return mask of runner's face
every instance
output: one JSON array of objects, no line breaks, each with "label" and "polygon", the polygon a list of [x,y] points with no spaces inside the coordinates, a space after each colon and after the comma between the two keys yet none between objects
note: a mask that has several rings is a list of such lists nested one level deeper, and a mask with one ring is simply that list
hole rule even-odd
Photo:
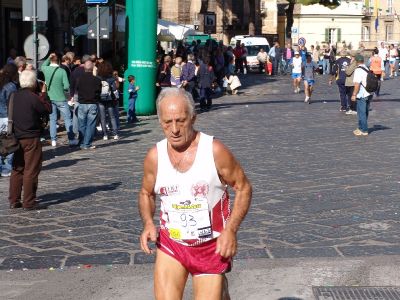
[{"label": "runner's face", "polygon": [[166,98],[161,102],[160,109],[160,122],[164,133],[167,139],[171,146],[175,149],[181,149],[189,146],[192,140],[193,134],[194,132],[193,125],[195,121],[195,117],[191,117],[188,111],[188,107],[183,99],[171,96]]}]

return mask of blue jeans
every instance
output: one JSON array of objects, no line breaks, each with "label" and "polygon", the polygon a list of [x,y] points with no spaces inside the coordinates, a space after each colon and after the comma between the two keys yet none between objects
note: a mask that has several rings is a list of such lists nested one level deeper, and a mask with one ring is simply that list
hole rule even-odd
[{"label": "blue jeans", "polygon": [[330,60],[328,59],[323,59],[323,74],[330,74]]},{"label": "blue jeans", "polygon": [[88,148],[92,146],[92,142],[94,138],[96,128],[96,124],[98,112],[98,108],[97,104],[84,104],[80,103],[78,107],[78,114],[79,132],[79,136],[80,144],[81,148]]},{"label": "blue jeans", "polygon": [[111,132],[113,135],[117,135],[118,131],[116,119],[114,112],[114,106],[112,102],[113,101],[102,101],[99,103],[99,107],[100,121],[104,136],[107,136],[106,117],[106,113],[108,113],[108,116],[111,123],[111,128],[112,128]]},{"label": "blue jeans", "polygon": [[68,135],[68,140],[73,140],[75,137],[73,130],[71,115],[71,112],[69,107],[66,101],[51,101],[52,103],[52,112],[50,115],[50,136],[52,141],[56,141],[57,139],[57,110],[59,110],[63,118],[65,123],[65,127]]},{"label": "blue jeans", "polygon": [[290,73],[290,65],[291,59],[287,59],[283,61],[285,62],[284,68],[284,72],[285,74]]},{"label": "blue jeans", "polygon": [[[4,174],[8,174],[11,173],[12,167],[12,165],[14,154],[12,153],[7,156],[3,157],[4,156],[0,156],[0,173]],[[0,118],[0,132],[6,132],[8,127],[8,118]]]},{"label": "blue jeans", "polygon": [[202,109],[208,107],[206,108],[210,108],[212,104],[212,92],[211,88],[200,88],[200,106]]},{"label": "blue jeans", "polygon": [[357,108],[358,124],[358,128],[363,132],[368,132],[368,122],[367,124],[369,112],[370,100],[372,99],[372,95],[367,97],[363,98],[357,98]]},{"label": "blue jeans", "polygon": [[129,98],[128,115],[128,123],[130,123],[136,121],[136,113],[135,106],[136,98]]},{"label": "blue jeans", "polygon": [[73,131],[75,135],[78,135],[79,133],[79,126],[78,122],[77,111],[79,104],[78,100],[78,96],[76,93],[74,96],[74,103],[73,110],[72,114],[73,114],[72,120],[73,126]]}]

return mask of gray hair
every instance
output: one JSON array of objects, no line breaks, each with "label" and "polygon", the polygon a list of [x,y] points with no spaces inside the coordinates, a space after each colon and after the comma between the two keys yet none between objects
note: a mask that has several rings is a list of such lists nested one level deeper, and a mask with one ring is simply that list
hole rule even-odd
[{"label": "gray hair", "polygon": [[86,54],[84,55],[83,55],[81,59],[81,63],[84,64],[86,62],[91,60],[90,57],[91,56]]},{"label": "gray hair", "polygon": [[34,71],[30,70],[23,70],[19,76],[19,81],[21,88],[34,88],[36,85],[36,81],[37,79],[36,74]]},{"label": "gray hair", "polygon": [[25,57],[21,56],[19,56],[15,58],[14,61],[15,64],[18,68],[26,66],[27,61]]},{"label": "gray hair", "polygon": [[188,54],[187,56],[187,60],[194,61],[194,57],[195,58],[193,54]]},{"label": "gray hair", "polygon": [[160,121],[160,109],[161,103],[165,98],[170,97],[180,98],[183,99],[187,107],[189,115],[192,119],[196,114],[195,107],[195,103],[191,94],[185,91],[185,90],[181,88],[169,87],[171,88],[166,88],[162,89],[156,101],[157,113],[159,119]]}]

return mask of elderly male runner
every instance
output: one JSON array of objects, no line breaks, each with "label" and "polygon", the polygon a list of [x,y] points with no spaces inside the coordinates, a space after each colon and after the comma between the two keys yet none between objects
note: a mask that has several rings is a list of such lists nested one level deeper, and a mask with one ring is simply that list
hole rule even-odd
[{"label": "elderly male runner", "polygon": [[[231,267],[231,261],[237,250],[237,240],[236,233],[250,206],[252,188],[241,167],[227,147],[213,137],[197,131],[193,127],[196,119],[193,98],[182,89],[169,88],[162,91],[157,100],[157,105],[159,120],[166,138],[150,149],[144,161],[144,174],[139,203],[139,207],[144,226],[140,240],[142,250],[148,254],[154,252],[148,245],[149,240],[157,243],[154,286],[156,299],[182,299],[186,282],[189,274],[193,276],[194,299],[230,299],[225,274]],[[161,214],[159,232],[153,221],[156,204],[156,193],[161,197]],[[234,209],[230,209],[227,185],[232,186],[235,191]]]}]

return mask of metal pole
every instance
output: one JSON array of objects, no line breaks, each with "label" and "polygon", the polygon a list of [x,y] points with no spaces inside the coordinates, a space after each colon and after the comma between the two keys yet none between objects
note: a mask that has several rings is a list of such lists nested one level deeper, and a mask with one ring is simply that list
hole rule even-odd
[{"label": "metal pole", "polygon": [[38,66],[38,44],[37,25],[37,17],[38,19],[37,12],[37,0],[33,0],[33,17],[32,15],[33,21],[33,64],[36,70]]},{"label": "metal pole", "polygon": [[98,3],[96,6],[96,15],[97,13],[96,22],[96,28],[97,46],[97,56],[99,59],[100,55],[100,7]]}]

